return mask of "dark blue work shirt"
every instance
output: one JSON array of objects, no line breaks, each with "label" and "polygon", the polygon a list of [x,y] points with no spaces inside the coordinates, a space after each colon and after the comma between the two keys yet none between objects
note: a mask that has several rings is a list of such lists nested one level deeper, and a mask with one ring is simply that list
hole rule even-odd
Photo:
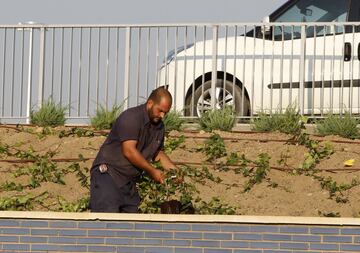
[{"label": "dark blue work shirt", "polygon": [[146,160],[150,161],[155,158],[159,151],[163,149],[165,132],[163,123],[155,124],[151,123],[146,107],[146,103],[136,107],[130,108],[121,113],[115,122],[107,138],[101,147],[93,163],[92,169],[101,164],[106,164],[108,167],[108,172],[112,177],[118,186],[121,187],[130,181],[135,180],[141,175],[142,170],[136,167],[131,163],[127,159],[123,154],[122,149],[122,142],[129,140],[137,140],[137,149],[143,156]]}]

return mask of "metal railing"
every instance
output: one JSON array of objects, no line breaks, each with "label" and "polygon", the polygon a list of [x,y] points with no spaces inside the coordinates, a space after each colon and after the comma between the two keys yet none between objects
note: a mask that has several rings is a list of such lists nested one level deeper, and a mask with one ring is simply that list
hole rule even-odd
[{"label": "metal railing", "polygon": [[185,117],[194,117],[211,108],[220,108],[225,105],[233,106],[240,118],[254,117],[261,111],[270,112],[281,111],[290,105],[296,105],[302,114],[306,114],[312,117],[324,117],[328,113],[341,113],[348,112],[354,115],[359,114],[360,106],[360,54],[360,35],[359,31],[360,23],[257,23],[150,25],[0,25],[0,123],[29,123],[30,110],[35,110],[45,101],[50,99],[66,108],[67,123],[87,123],[100,105],[110,109],[115,104],[124,104],[125,109],[144,102],[153,88],[167,84],[174,98],[174,109],[183,110]]}]

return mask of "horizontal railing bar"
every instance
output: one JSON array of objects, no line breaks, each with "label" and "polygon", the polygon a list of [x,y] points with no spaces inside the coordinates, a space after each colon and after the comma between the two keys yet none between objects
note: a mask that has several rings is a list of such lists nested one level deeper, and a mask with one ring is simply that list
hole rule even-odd
[{"label": "horizontal railing bar", "polygon": [[198,26],[262,26],[266,25],[275,26],[327,26],[359,25],[360,27],[360,22],[272,22],[268,23],[258,22],[253,23],[253,22],[231,22],[227,23],[180,23],[176,24],[172,23],[159,24],[155,23],[151,24],[14,24],[16,25],[8,24],[0,24],[0,28],[126,28],[128,27],[133,28],[164,27],[175,27]]}]

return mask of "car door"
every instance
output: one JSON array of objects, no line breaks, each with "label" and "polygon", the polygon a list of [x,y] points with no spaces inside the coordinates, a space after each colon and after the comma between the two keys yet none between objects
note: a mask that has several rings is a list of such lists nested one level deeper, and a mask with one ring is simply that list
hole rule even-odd
[{"label": "car door", "polygon": [[[353,54],[350,60],[345,57],[344,52],[347,46],[347,50],[351,41],[356,41],[356,37],[354,33],[349,32],[349,28],[336,22],[346,22],[349,14],[350,0],[300,0],[292,2],[294,3],[271,17],[271,22],[307,22],[309,25],[286,25],[282,26],[276,25],[273,30],[275,40],[281,40],[280,37],[288,41],[283,45],[285,52],[290,47],[295,49],[297,53],[294,55],[292,50],[291,59],[293,68],[289,69],[288,82],[284,79],[282,86],[283,97],[291,96],[293,101],[297,101],[300,110],[307,114],[315,115],[330,112],[338,112],[346,107],[344,102],[349,100],[351,76],[355,75],[355,65],[353,60]],[[272,84],[275,89],[277,84]],[[323,22],[335,22],[332,24]]]}]

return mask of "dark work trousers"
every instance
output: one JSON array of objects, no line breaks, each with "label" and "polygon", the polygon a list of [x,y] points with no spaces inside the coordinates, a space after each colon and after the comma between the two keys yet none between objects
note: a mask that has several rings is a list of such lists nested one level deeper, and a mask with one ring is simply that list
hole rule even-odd
[{"label": "dark work trousers", "polygon": [[118,212],[127,213],[137,213],[140,202],[140,198],[138,193],[136,189],[136,184],[134,181],[130,181],[125,185],[121,187],[117,186],[110,175],[106,171],[105,173],[101,173],[98,166],[93,169],[91,174],[90,189],[90,206],[91,212],[99,212],[120,213]]}]

